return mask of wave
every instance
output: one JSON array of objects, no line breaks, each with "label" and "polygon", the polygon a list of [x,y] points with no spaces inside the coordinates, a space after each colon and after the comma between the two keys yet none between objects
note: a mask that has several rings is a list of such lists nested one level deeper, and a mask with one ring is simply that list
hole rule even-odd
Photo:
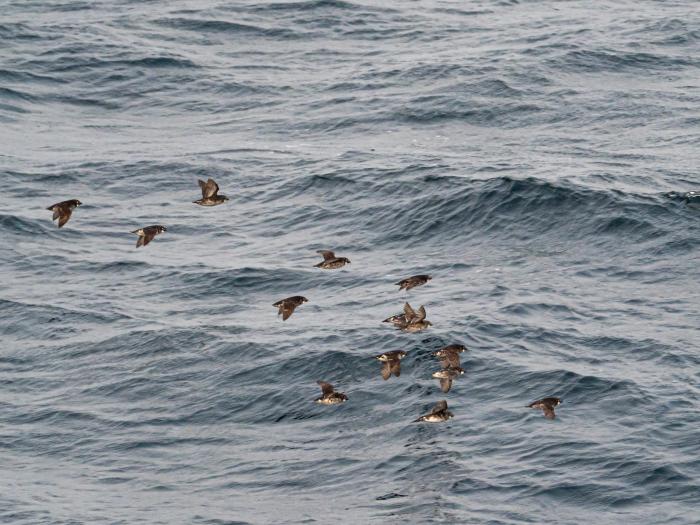
[{"label": "wave", "polygon": [[279,27],[265,27],[248,24],[225,21],[226,20],[212,20],[185,18],[164,18],[154,21],[159,25],[167,27],[189,31],[195,31],[199,33],[218,33],[236,36],[254,36],[270,38],[295,39],[301,38],[305,36],[296,31],[291,30]]}]

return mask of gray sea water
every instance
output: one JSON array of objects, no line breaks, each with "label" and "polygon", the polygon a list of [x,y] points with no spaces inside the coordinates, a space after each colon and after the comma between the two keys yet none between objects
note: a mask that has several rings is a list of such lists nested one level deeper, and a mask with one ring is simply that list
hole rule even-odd
[{"label": "gray sea water", "polygon": [[[264,524],[291,523],[406,524],[700,524],[700,200],[682,196],[700,188],[700,4],[695,0],[331,1],[2,0],[0,4],[0,415],[0,523],[22,524]],[[445,395],[430,374],[440,366],[429,353],[448,343],[465,343],[464,374]],[[405,301],[426,308],[432,328],[416,334],[398,332],[380,321],[400,311]],[[231,201],[215,208],[196,207],[198,178],[214,177]],[[406,349],[401,377],[382,381],[374,354]],[[75,197],[83,202],[63,229],[57,229],[46,206]],[[314,404],[320,379],[331,382],[350,399],[335,408]],[[444,398],[456,417],[443,425],[411,422]],[[339,271],[317,270],[318,249],[332,249],[353,262]],[[564,399],[553,422],[524,406],[546,395]],[[310,298],[284,323],[271,303],[294,294]],[[168,231],[140,250],[131,231],[150,224],[166,224]],[[417,272],[434,276],[428,285],[402,293],[393,283]]]}]

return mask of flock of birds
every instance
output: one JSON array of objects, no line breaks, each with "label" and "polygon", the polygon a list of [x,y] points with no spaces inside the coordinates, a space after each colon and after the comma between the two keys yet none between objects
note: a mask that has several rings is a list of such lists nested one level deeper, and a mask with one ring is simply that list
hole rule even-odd
[{"label": "flock of birds", "polygon": [[[440,361],[441,369],[433,373],[432,377],[438,379],[441,391],[448,394],[454,380],[464,373],[459,355],[468,349],[459,344],[451,344],[432,353]],[[419,332],[433,325],[426,318],[426,311],[423,305],[417,311],[406,301],[402,312],[383,320],[400,330],[408,332]],[[405,350],[393,350],[374,356],[381,364],[381,376],[386,381],[393,375],[399,378],[401,371],[401,360],[408,354]],[[206,182],[198,180],[203,197],[192,202],[202,206],[216,206],[230,200],[224,195],[219,195],[219,185],[210,177]],[[83,204],[78,199],[72,199],[56,203],[46,209],[53,212],[53,220],[58,220],[58,228],[63,227],[71,217],[73,210]],[[321,404],[330,405],[341,404],[349,399],[345,393],[335,391],[333,385],[324,381],[318,381],[323,394],[314,401]],[[454,417],[445,400],[440,400],[430,412],[418,418],[414,422],[442,422]],[[299,306],[309,301],[304,296],[293,296],[281,300],[273,304],[285,322]],[[130,232],[138,235],[137,248],[148,245],[158,235],[168,230],[163,225],[150,225]],[[547,397],[530,403],[527,407],[542,410],[545,417],[549,419],[555,419],[554,408],[562,403],[562,399],[555,397]],[[323,269],[338,269],[351,262],[347,257],[336,257],[333,251],[319,250],[324,260],[314,266]],[[425,284],[432,279],[430,275],[414,275],[398,282],[399,290],[409,290]]]}]

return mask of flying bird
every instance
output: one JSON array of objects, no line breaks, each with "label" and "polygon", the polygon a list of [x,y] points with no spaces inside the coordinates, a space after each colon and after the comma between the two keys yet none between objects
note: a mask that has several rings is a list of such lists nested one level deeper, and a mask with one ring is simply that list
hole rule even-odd
[{"label": "flying bird", "polygon": [[466,347],[460,344],[450,344],[432,353],[432,355],[441,359],[447,358],[448,355],[454,354],[458,354],[462,353],[467,350]]},{"label": "flying bird", "polygon": [[439,359],[443,368],[458,368],[461,366],[459,354],[465,350],[465,347],[461,345],[450,345],[436,351],[431,354]]},{"label": "flying bird", "polygon": [[464,374],[464,369],[458,366],[454,367],[448,366],[432,374],[433,378],[439,379],[440,389],[445,393],[449,392],[451,388],[453,380],[460,376],[460,375]]},{"label": "flying bird", "polygon": [[404,331],[415,332],[423,330],[433,325],[430,321],[425,320],[426,314],[425,306],[420,307],[417,312],[413,310],[409,303],[405,303],[404,308],[404,314],[405,322],[402,324],[397,324],[398,328]]},{"label": "flying bird", "polygon": [[215,181],[210,177],[206,182],[199,180],[197,180],[202,192],[202,197],[203,198],[192,202],[202,206],[215,206],[223,203],[229,200],[225,195],[218,195],[219,187]]},{"label": "flying bird", "polygon": [[547,397],[533,402],[528,405],[528,408],[541,409],[545,417],[552,420],[555,419],[555,413],[554,408],[562,403],[562,399],[555,397]]},{"label": "flying bird", "polygon": [[382,362],[381,375],[384,380],[388,380],[392,374],[399,378],[401,371],[401,367],[400,360],[406,356],[407,352],[400,350],[394,350],[375,356],[376,359]]},{"label": "flying bird", "polygon": [[274,307],[278,307],[278,316],[281,315],[284,322],[291,316],[295,309],[297,307],[304,303],[308,302],[308,299],[302,296],[294,296],[287,298],[283,299],[273,304]]},{"label": "flying bird", "polygon": [[351,261],[345,257],[336,257],[333,251],[325,250],[320,250],[316,252],[323,256],[324,260],[317,264],[313,266],[315,267],[325,269],[335,269],[343,267],[346,264],[350,264]]},{"label": "flying bird", "polygon": [[130,232],[139,235],[137,242],[136,247],[146,246],[153,240],[155,236],[164,232],[167,231],[166,227],[159,225],[154,225],[146,227]]},{"label": "flying bird", "polygon": [[455,415],[448,410],[447,402],[444,400],[440,400],[434,407],[431,412],[418,418],[413,422],[432,422],[430,423],[447,421]]},{"label": "flying bird", "polygon": [[411,289],[425,284],[433,278],[429,275],[415,275],[417,276],[412,276],[395,283],[400,287],[399,291],[406,289],[407,291]]},{"label": "flying bird", "polygon": [[321,388],[322,392],[322,396],[318,398],[314,401],[321,404],[339,404],[345,402],[349,397],[344,393],[334,391],[334,387],[330,383],[322,381],[317,381]]},{"label": "flying bird", "polygon": [[78,199],[72,199],[56,203],[46,209],[53,212],[52,220],[58,219],[58,227],[61,228],[67,223],[71,216],[74,209],[83,204]]}]

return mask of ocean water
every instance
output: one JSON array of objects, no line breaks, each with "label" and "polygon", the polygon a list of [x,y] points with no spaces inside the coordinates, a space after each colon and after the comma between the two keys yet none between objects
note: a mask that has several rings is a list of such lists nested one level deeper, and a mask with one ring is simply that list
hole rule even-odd
[{"label": "ocean water", "polygon": [[[420,524],[698,524],[700,518],[700,200],[682,196],[700,188],[700,11],[697,0],[344,1],[4,0],[0,7],[0,336],[0,522],[16,524],[275,524],[279,523]],[[448,343],[465,343],[464,374],[445,395],[430,374],[440,366],[429,353]],[[380,321],[400,311],[405,301],[426,308],[433,327],[417,334],[398,332]],[[214,177],[231,201],[216,208],[197,207],[197,178]],[[406,349],[401,377],[382,381],[374,354]],[[59,231],[45,207],[71,197],[85,203]],[[343,406],[314,405],[322,378],[350,396]],[[441,425],[411,423],[444,398],[456,417]],[[339,271],[316,270],[319,249],[333,249],[353,262]],[[553,422],[524,405],[552,394],[564,399]],[[298,293],[310,299],[284,323],[272,302]],[[169,230],[138,251],[132,229],[162,223]],[[428,285],[401,293],[394,282],[420,272],[434,276]]]}]

